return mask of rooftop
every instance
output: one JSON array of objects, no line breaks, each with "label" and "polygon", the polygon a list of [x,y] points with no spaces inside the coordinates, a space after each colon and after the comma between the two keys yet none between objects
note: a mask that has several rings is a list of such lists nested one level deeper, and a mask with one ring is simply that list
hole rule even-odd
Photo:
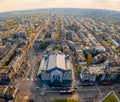
[{"label": "rooftop", "polygon": [[63,70],[71,69],[71,63],[69,59],[66,58],[69,56],[65,56],[62,52],[58,51],[53,51],[51,54],[45,55],[41,62],[40,67],[41,71],[42,69],[45,70],[50,70],[54,68],[59,68]]},{"label": "rooftop", "polygon": [[48,61],[48,65],[47,70],[49,70],[53,68],[58,67],[56,68],[66,69],[65,62],[65,55],[61,53],[55,52],[53,52],[49,57]]}]

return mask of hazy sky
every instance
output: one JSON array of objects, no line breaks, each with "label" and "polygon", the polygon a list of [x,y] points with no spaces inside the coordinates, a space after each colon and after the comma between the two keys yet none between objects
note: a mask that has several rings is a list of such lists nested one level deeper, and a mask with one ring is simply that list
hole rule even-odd
[{"label": "hazy sky", "polygon": [[29,9],[44,8],[98,8],[103,9],[118,10],[120,11],[120,0],[0,0],[0,12],[9,11],[18,10]]}]

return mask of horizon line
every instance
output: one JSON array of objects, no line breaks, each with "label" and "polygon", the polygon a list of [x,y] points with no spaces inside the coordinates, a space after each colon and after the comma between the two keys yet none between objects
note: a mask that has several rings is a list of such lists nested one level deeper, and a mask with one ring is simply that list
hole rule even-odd
[{"label": "horizon line", "polygon": [[21,9],[15,10],[3,11],[1,12],[0,10],[0,14],[3,13],[9,13],[16,12],[27,11],[34,10],[38,10],[51,9],[86,9],[91,10],[89,9],[94,10],[100,10],[113,11],[120,12],[120,10],[115,9],[111,9],[97,8],[77,8],[69,7],[59,8],[61,7],[57,8],[53,7],[54,8],[37,8],[27,9],[23,9],[19,10]]}]

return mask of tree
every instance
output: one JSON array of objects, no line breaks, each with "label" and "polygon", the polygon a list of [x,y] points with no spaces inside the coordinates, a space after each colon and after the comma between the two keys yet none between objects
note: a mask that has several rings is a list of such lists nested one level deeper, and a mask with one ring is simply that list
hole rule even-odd
[{"label": "tree", "polygon": [[104,39],[105,38],[105,34],[101,33],[100,36]]},{"label": "tree", "polygon": [[72,99],[57,99],[52,102],[78,102]]},{"label": "tree", "polygon": [[8,67],[9,66],[5,65],[0,68],[4,69],[7,69]]},{"label": "tree", "polygon": [[72,60],[73,62],[74,57],[72,54],[70,57],[71,62]]},{"label": "tree", "polygon": [[15,20],[14,19],[10,19],[6,21],[6,24],[9,26],[13,26],[15,24]]},{"label": "tree", "polygon": [[42,43],[41,46],[41,48],[42,50],[47,48],[47,44],[46,43]]},{"label": "tree", "polygon": [[80,65],[77,65],[77,72],[80,73],[81,67]]},{"label": "tree", "polygon": [[34,29],[32,28],[27,31],[27,35],[28,35],[34,32]]},{"label": "tree", "polygon": [[60,45],[59,44],[55,50],[62,51],[62,49]]},{"label": "tree", "polygon": [[88,54],[87,57],[87,63],[88,65],[92,63],[92,54]]}]

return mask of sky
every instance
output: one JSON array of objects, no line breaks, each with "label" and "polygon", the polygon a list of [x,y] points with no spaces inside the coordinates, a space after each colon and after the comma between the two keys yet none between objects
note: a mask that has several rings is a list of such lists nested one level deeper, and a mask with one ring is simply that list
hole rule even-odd
[{"label": "sky", "polygon": [[94,8],[103,9],[116,10],[120,11],[120,0],[0,0],[0,12],[13,11],[20,10],[31,9],[46,8]]}]

